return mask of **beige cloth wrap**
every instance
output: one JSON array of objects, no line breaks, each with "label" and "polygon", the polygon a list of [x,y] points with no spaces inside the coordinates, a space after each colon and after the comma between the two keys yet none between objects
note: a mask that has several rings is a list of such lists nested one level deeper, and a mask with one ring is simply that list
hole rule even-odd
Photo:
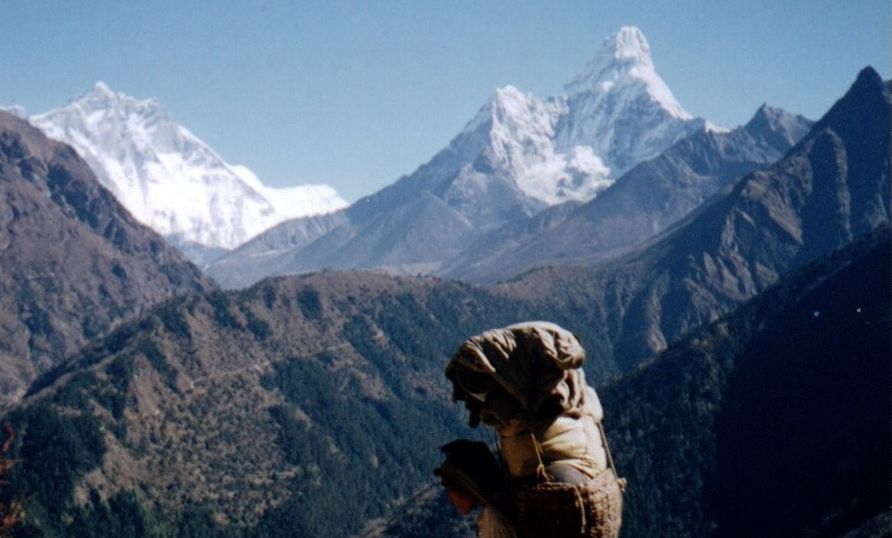
[{"label": "beige cloth wrap", "polygon": [[[484,403],[471,407],[471,424],[476,424],[478,418],[498,431],[501,438],[501,450],[508,472],[516,478],[534,475],[541,464],[566,463],[591,478],[606,469],[606,456],[597,425],[604,413],[594,390],[587,385],[581,366],[585,358],[584,350],[575,336],[557,325],[545,322],[530,322],[485,332],[464,342],[446,366],[446,375],[456,385],[456,369],[463,368],[488,375],[496,382],[497,388],[489,393]],[[453,398],[467,400],[474,398],[457,387]]]},{"label": "beige cloth wrap", "polygon": [[601,406],[594,392],[590,388],[589,405],[592,413],[576,418],[563,416],[558,418],[547,428],[534,432],[524,429],[517,433],[511,428],[500,430],[501,452],[509,474],[513,477],[527,477],[536,474],[540,461],[545,465],[560,463],[574,468],[592,479],[607,468],[606,455],[597,426],[602,415]]}]

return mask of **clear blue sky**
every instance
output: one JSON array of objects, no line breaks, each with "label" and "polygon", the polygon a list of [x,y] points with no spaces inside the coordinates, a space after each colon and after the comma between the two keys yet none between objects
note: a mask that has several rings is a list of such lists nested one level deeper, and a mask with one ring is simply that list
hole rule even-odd
[{"label": "clear blue sky", "polygon": [[351,201],[395,181],[429,159],[459,131],[496,87],[511,84],[538,97],[556,95],[596,52],[604,38],[623,25],[638,25],[650,41],[656,67],[687,111],[727,127],[744,123],[763,101],[816,119],[844,92],[862,66],[873,65],[885,79],[890,77],[890,0],[755,0],[723,2],[713,0],[585,1],[305,1],[5,1],[2,10],[0,104],[21,104],[34,114],[62,105],[89,89],[98,79],[134,97],[157,97],[177,119],[231,162],[249,166],[269,185],[328,182]]}]

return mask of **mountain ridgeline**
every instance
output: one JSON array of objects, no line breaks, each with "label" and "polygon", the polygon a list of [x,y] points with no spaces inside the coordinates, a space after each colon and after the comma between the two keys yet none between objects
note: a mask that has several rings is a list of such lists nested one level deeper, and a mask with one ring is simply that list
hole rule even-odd
[{"label": "mountain ridgeline", "polygon": [[51,137],[74,147],[90,166],[103,186],[110,190],[138,221],[149,226],[192,257],[196,264],[203,265],[215,256],[235,247],[271,226],[288,219],[340,209],[347,203],[328,185],[303,185],[286,188],[269,188],[246,167],[227,163],[203,141],[176,122],[168,111],[156,100],[140,100],[112,90],[100,81],[92,89],[65,106],[31,118],[32,123]]},{"label": "mountain ridgeline", "polygon": [[668,350],[650,366],[618,382],[603,393],[605,407],[616,410],[608,425],[618,451],[617,464],[637,487],[630,488],[627,527],[630,536],[838,536],[888,508],[890,501],[890,426],[889,385],[892,350],[892,305],[889,282],[892,253],[888,226],[850,248],[808,266],[726,318],[692,334]]},{"label": "mountain ridgeline", "polygon": [[842,247],[890,220],[890,122],[892,107],[889,85],[873,70],[867,67],[844,95],[781,160],[763,170],[745,176],[671,228],[623,257],[590,267],[554,267],[533,271],[497,288],[512,297],[538,298],[573,297],[573,302],[584,301],[602,313],[611,341],[610,347],[619,366],[625,371],[690,330],[712,321],[771,285],[783,274]]},{"label": "mountain ridgeline", "polygon": [[590,265],[593,261],[610,257],[629,249],[654,236],[687,215],[721,190],[747,174],[775,162],[794,146],[810,129],[811,121],[764,104],[746,125],[728,132],[700,131],[677,142],[657,157],[637,165],[592,200],[579,207],[569,207],[561,218],[554,218],[553,211],[540,213],[521,222],[513,222],[477,241],[456,257],[448,261],[440,272],[445,276],[483,283],[504,280],[536,267],[558,264]]},{"label": "mountain ridgeline", "polygon": [[108,330],[117,322],[179,293],[214,289],[214,285],[160,236],[138,223],[97,180],[87,165],[72,148],[51,140],[24,120],[0,110],[0,290],[0,408],[18,398],[35,377]]}]

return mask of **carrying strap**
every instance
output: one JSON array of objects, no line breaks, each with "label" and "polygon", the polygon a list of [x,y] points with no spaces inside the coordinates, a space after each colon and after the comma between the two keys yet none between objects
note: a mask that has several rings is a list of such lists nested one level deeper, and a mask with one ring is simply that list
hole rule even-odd
[{"label": "carrying strap", "polygon": [[613,473],[619,487],[622,492],[625,492],[627,484],[627,479],[619,477],[610,451],[603,425],[601,421],[597,421],[598,430],[599,430],[607,461],[609,467]]},{"label": "carrying strap", "polygon": [[536,471],[537,482],[550,482],[554,479],[548,474],[543,460],[541,447],[534,433],[530,431],[530,435],[538,463]]}]

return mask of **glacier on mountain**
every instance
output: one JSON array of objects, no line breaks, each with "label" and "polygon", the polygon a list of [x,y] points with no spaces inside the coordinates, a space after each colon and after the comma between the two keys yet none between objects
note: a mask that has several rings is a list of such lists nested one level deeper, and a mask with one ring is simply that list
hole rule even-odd
[{"label": "glacier on mountain", "polygon": [[180,245],[196,245],[211,249],[231,249],[280,222],[294,218],[337,210],[348,204],[328,185],[304,185],[279,189],[266,186],[246,167],[227,163],[205,143],[173,120],[165,108],[154,100],[140,100],[112,90],[100,81],[88,92],[64,107],[29,118],[50,137],[72,145],[89,164],[99,179],[137,219]]}]

